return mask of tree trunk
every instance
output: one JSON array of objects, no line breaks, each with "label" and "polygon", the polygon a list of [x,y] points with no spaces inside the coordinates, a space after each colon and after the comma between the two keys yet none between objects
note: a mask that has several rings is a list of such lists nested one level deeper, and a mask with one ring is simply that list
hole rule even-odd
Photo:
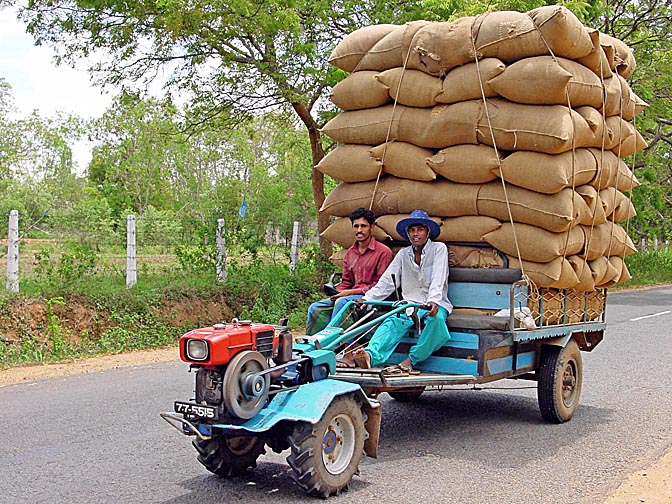
[{"label": "tree trunk", "polygon": [[[324,186],[324,175],[314,168],[325,156],[324,150],[320,142],[321,135],[317,124],[310,113],[302,103],[293,103],[292,106],[301,119],[308,131],[310,140],[313,167],[311,179],[312,191],[317,214],[318,230],[320,234],[329,226],[329,216],[320,212],[320,209],[325,199]],[[331,242],[320,236],[319,241],[320,249],[325,258],[330,257],[333,251]]]}]

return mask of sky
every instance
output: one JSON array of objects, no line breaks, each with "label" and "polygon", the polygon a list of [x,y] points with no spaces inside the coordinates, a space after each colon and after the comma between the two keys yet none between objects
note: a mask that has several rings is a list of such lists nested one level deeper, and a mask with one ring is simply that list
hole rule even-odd
[{"label": "sky", "polygon": [[[36,109],[42,117],[52,117],[59,111],[75,114],[83,118],[99,117],[111,103],[112,97],[92,85],[85,68],[72,69],[68,66],[56,66],[53,61],[54,52],[46,46],[34,46],[32,37],[26,34],[24,24],[16,20],[16,12],[11,9],[2,9],[0,13],[0,77],[4,78],[11,86],[15,104],[21,117],[29,114]],[[74,156],[78,166],[78,173],[84,170],[90,158],[91,146],[82,142],[74,147]]]}]

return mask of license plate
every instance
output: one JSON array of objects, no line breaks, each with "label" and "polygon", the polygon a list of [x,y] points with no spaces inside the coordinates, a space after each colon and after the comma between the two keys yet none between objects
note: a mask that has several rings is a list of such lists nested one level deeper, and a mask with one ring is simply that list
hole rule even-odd
[{"label": "license plate", "polygon": [[217,411],[215,407],[196,404],[187,402],[175,401],[174,406],[175,412],[182,414],[189,419],[215,419],[217,415]]}]

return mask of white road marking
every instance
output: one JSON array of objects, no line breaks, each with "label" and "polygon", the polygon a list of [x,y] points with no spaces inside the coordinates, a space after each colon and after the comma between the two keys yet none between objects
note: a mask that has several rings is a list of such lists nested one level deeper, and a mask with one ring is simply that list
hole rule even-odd
[{"label": "white road marking", "polygon": [[638,321],[640,320],[654,317],[671,313],[671,312],[672,311],[669,310],[665,311],[657,313],[650,315],[639,317],[633,318],[629,320],[631,321]]}]

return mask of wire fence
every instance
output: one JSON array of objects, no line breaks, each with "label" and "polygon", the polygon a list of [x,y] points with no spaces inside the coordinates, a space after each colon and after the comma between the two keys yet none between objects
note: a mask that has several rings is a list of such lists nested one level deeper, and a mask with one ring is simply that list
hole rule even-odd
[{"label": "wire fence", "polygon": [[[174,223],[168,219],[162,220],[154,216],[128,216],[126,224],[91,230],[91,226],[79,228],[75,226],[59,227],[43,223],[46,213],[35,222],[19,227],[19,212],[12,211],[9,217],[7,238],[0,240],[0,259],[5,267],[6,291],[20,292],[20,285],[58,280],[62,283],[79,280],[83,277],[94,279],[104,277],[126,278],[127,287],[132,287],[139,277],[159,276],[176,278],[198,271],[211,271],[213,281],[226,282],[226,259],[246,261],[257,257],[266,262],[288,262],[291,269],[297,266],[300,248],[317,243],[316,222],[294,223],[291,237],[276,228],[267,228],[263,234],[263,245],[252,250],[245,244],[227,238],[225,223],[222,219],[212,223],[212,228],[203,233],[180,233]],[[133,232],[129,228],[132,220]]]}]

